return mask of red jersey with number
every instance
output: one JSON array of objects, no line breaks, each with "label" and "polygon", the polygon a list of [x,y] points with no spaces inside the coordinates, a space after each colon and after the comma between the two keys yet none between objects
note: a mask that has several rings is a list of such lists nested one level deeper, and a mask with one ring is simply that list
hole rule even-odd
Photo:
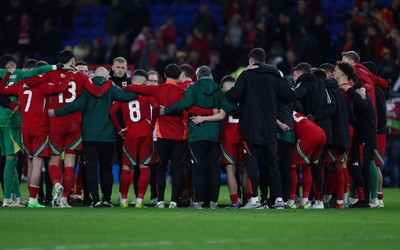
[{"label": "red jersey with number", "polygon": [[[70,81],[66,90],[56,95],[50,96],[50,109],[56,109],[64,106],[67,104],[72,102],[78,98],[82,93],[83,89],[85,89],[92,94],[96,96],[100,96],[104,94],[108,89],[110,85],[103,87],[105,84],[98,88],[93,84],[90,78],[86,75],[80,72],[76,72]],[[74,123],[81,123],[82,119],[80,111],[77,111],[70,114],[58,117],[54,117],[50,118],[50,125],[60,125]],[[57,70],[38,76],[31,80],[33,84],[37,84],[38,78],[43,82],[57,83],[61,81],[63,75],[67,72],[62,70]]]},{"label": "red jersey with number", "polygon": [[39,131],[48,132],[49,128],[49,119],[48,115],[49,101],[49,95],[52,95],[58,93],[67,87],[68,83],[72,77],[72,73],[68,73],[64,70],[60,77],[61,82],[51,83],[43,83],[36,87],[31,88],[25,83],[29,80],[20,81],[8,86],[0,92],[1,92],[7,95],[14,95],[18,96],[20,103],[20,107],[22,115],[22,130],[34,130]]},{"label": "red jersey with number", "polygon": [[140,137],[153,137],[153,130],[159,111],[159,106],[153,97],[145,96],[141,96],[136,99],[132,101],[128,102],[122,103],[115,102],[112,106],[110,111],[111,119],[118,132],[120,130],[119,123],[117,126],[118,121],[115,114],[121,108],[124,120],[124,125],[128,128],[125,133],[125,140]]},{"label": "red jersey with number", "polygon": [[221,144],[228,143],[242,143],[242,140],[239,128],[239,120],[238,116],[234,116],[230,115],[224,119],[222,126],[221,137]]},{"label": "red jersey with number", "polygon": [[[166,106],[170,106],[181,100],[184,94],[184,90],[180,87],[177,86],[175,82],[171,81],[167,81],[166,83],[159,85],[154,86],[150,86],[130,85],[123,89],[134,92],[141,95],[152,96],[161,105]],[[184,115],[166,116],[167,115],[158,117],[156,128],[157,138],[162,138],[176,140],[182,140],[187,139],[187,132],[186,134]]]}]

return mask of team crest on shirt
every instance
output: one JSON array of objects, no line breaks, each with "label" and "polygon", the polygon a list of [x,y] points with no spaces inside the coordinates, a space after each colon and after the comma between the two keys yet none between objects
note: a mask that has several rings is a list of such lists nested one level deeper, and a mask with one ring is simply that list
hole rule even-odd
[{"label": "team crest on shirt", "polygon": [[122,87],[126,87],[127,86],[127,82],[125,81],[124,81],[120,84],[122,84]]}]

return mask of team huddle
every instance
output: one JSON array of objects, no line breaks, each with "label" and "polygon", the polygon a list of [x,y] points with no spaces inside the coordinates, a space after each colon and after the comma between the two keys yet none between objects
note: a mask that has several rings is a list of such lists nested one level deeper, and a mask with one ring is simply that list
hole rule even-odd
[{"label": "team huddle", "polygon": [[[189,65],[168,64],[165,69],[166,82],[158,85],[158,72],[136,69],[130,78],[126,78],[127,60],[121,57],[115,58],[111,74],[104,67],[98,67],[92,75],[87,75],[87,66],[82,62],[76,62],[73,52],[65,50],[58,54],[59,65],[48,65],[44,61],[29,60],[21,70],[16,68],[16,60],[10,55],[4,55],[0,60],[6,69],[0,69],[0,122],[1,152],[6,158],[3,207],[22,207],[39,208],[44,207],[37,199],[44,161],[48,159],[48,174],[55,189],[52,201],[52,207],[71,208],[70,200],[81,197],[82,189],[86,190],[84,198],[91,201],[90,207],[113,207],[111,200],[113,183],[112,165],[115,153],[120,166],[118,206],[128,208],[128,191],[133,180],[135,198],[132,203],[137,208],[145,208],[143,201],[148,187],[151,182],[151,202],[155,208],[166,208],[165,194],[167,170],[171,177],[171,195],[168,208],[188,206],[197,210],[207,206],[217,210],[221,181],[221,167],[226,173],[231,203],[228,209],[303,209],[384,207],[380,167],[383,163],[386,140],[386,117],[385,92],[389,83],[376,75],[376,66],[370,62],[361,64],[358,54],[352,51],[342,53],[342,59],[335,65],[327,63],[315,69],[306,63],[300,63],[293,70],[293,76],[284,76],[273,66],[265,63],[266,52],[258,47],[249,52],[249,64],[236,79],[228,74],[219,83],[213,82],[211,67],[201,66],[195,70]],[[19,150],[25,153],[28,165],[29,202],[25,201],[21,194],[16,168]],[[75,178],[76,155],[80,155],[79,176]],[[83,183],[76,194],[73,190],[76,182]]]}]

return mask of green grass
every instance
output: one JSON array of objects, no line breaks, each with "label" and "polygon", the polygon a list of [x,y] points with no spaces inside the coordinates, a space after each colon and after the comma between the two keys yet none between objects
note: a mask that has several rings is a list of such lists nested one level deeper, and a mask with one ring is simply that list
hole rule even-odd
[{"label": "green grass", "polygon": [[[0,208],[0,249],[23,249],[27,250],[52,249],[60,250],[79,249],[253,249],[364,249],[399,249],[400,241],[400,189],[385,189],[385,208],[380,209],[306,210],[268,210],[252,211],[219,209],[215,210],[206,209],[198,210],[183,208],[174,210],[149,208],[145,209],[126,208],[94,209],[83,207],[75,207],[71,209],[54,209]],[[221,189],[220,203],[229,204],[227,189],[225,185]]]}]

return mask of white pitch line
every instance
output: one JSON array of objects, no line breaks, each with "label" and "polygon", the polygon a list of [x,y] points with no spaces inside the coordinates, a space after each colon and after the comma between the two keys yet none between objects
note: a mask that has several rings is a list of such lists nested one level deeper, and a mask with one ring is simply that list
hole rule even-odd
[{"label": "white pitch line", "polygon": [[[71,250],[94,249],[113,249],[117,248],[119,249],[139,247],[145,248],[146,247],[159,247],[178,246],[182,246],[187,245],[191,243],[190,241],[173,241],[164,240],[160,241],[154,241],[134,242],[112,243],[99,243],[89,244],[61,245],[57,245],[53,247],[13,248],[5,249],[8,250],[44,250],[48,249],[61,250]],[[260,243],[269,241],[274,239],[262,238],[249,238],[241,239],[225,238],[220,239],[207,239],[199,244],[218,245],[230,244],[249,243]],[[315,236],[310,238],[311,241],[332,241],[343,240],[344,237],[335,237]],[[384,235],[380,236],[367,237],[370,240],[396,240],[400,239],[400,236],[396,235]],[[363,240],[368,239],[365,237],[359,237],[353,238],[352,236],[352,240]],[[291,239],[287,238],[282,239],[275,239],[284,242],[287,242]]]}]

